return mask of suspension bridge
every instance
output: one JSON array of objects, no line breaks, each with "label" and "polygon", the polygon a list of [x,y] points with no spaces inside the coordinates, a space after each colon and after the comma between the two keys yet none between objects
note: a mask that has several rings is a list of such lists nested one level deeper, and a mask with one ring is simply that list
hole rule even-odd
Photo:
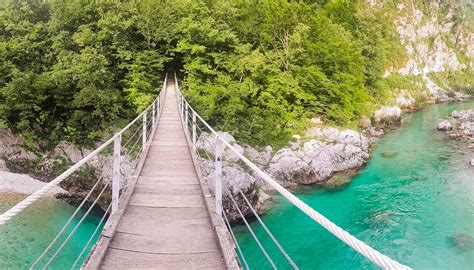
[{"label": "suspension bridge", "polygon": [[[0,226],[15,218],[24,210],[42,198],[51,189],[84,167],[93,164],[102,166],[96,182],[68,220],[29,268],[34,269],[48,269],[68,244],[82,222],[99,203],[105,209],[102,218],[75,260],[62,268],[79,269],[203,269],[251,269],[237,241],[225,210],[222,205],[223,196],[228,196],[234,210],[240,217],[271,267],[275,269],[279,268],[255,233],[231,192],[225,192],[229,187],[223,178],[224,149],[228,149],[251,171],[312,219],[349,246],[382,269],[409,269],[411,268],[377,251],[338,226],[296,197],[244,156],[225,140],[192,108],[180,91],[176,75],[167,74],[158,96],[141,114],[108,140],[42,188],[0,215]],[[299,269],[297,264],[266,226],[242,191],[238,191],[244,201],[279,251],[293,269]],[[207,183],[202,173],[203,160],[212,160],[215,183]],[[197,148],[197,141],[204,133],[213,135],[215,140],[205,142],[212,145],[213,151]],[[73,219],[79,221],[73,225]]]}]

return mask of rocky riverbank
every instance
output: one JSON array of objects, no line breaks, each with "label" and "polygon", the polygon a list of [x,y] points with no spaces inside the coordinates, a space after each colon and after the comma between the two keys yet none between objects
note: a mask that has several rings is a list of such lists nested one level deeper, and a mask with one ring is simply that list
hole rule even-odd
[{"label": "rocky riverbank", "polygon": [[[402,113],[412,111],[422,107],[422,103],[418,105],[412,97],[406,94],[396,99],[397,106],[386,106],[376,110],[371,118],[366,117],[362,118],[360,123],[361,131],[333,127],[326,125],[319,119],[312,119],[310,128],[302,135],[295,135],[288,145],[275,151],[270,145],[259,150],[247,145],[239,145],[229,133],[219,132],[220,136],[230,143],[239,153],[245,156],[286,188],[294,188],[305,185],[338,186],[346,184],[348,181],[343,176],[341,181],[336,181],[338,175],[343,175],[348,172],[355,172],[365,165],[370,156],[371,147],[378,137],[383,136],[386,131],[401,125]],[[267,201],[272,200],[270,194],[274,191],[268,184],[238,159],[236,155],[229,149],[225,149],[223,156],[223,175],[224,181],[230,188],[224,190],[225,194],[232,194],[244,214],[249,216],[253,215],[247,203],[242,198],[241,192],[247,197],[254,208],[261,211]],[[214,147],[216,139],[214,135],[203,133],[198,140],[197,148],[200,153],[201,168],[212,192],[215,186],[214,173]],[[459,127],[466,133],[471,132],[471,125],[463,121],[470,118],[470,112],[460,112],[457,116],[455,111],[452,115],[460,122]],[[231,220],[239,219],[233,203],[226,197],[224,204],[227,213]],[[457,94],[458,99],[438,99],[436,103],[464,100],[469,95]],[[383,154],[383,157],[389,158],[397,155],[396,151]],[[425,100],[425,104],[432,103]]]},{"label": "rocky riverbank", "polygon": [[[18,174],[4,171],[0,171],[0,192],[13,193],[29,195],[33,193],[43,187],[46,183],[33,178],[25,174]],[[59,194],[69,194],[67,191],[59,187],[55,187],[46,194],[52,196]]]},{"label": "rocky riverbank", "polygon": [[[53,150],[42,152],[28,149],[24,140],[20,137],[13,134],[8,129],[0,128],[0,191],[10,192],[24,194],[30,194],[36,191],[62,173],[68,168],[89,154],[91,150],[77,147],[65,141],[60,142]],[[104,152],[95,157],[78,171],[70,176],[51,192],[50,195],[63,199],[74,205],[79,204],[99,178],[101,178],[101,183],[93,194],[89,197],[89,201],[94,201],[100,190],[111,178],[111,174],[112,160],[111,155]],[[133,172],[133,162],[129,160],[129,156],[123,156],[122,172],[124,176],[129,175]],[[107,190],[101,197],[98,203],[101,208],[105,210],[108,206],[110,201],[110,192]],[[124,180],[121,184],[121,188],[126,188],[127,182]],[[127,179],[126,176],[121,179]]]},{"label": "rocky riverbank", "polygon": [[[467,142],[467,152],[470,148],[470,150],[474,151],[474,109],[470,109],[462,111],[453,111],[450,118],[442,121],[438,123],[437,128],[440,131],[445,132],[446,137],[450,139],[462,140]],[[472,159],[468,162],[472,166],[474,166],[474,159]]]}]

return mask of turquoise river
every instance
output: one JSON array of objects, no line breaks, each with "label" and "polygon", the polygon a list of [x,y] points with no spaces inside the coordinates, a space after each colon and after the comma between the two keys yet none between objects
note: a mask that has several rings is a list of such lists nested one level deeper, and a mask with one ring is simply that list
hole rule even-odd
[{"label": "turquoise river", "polygon": [[[468,166],[468,161],[474,158],[474,152],[467,150],[467,143],[445,140],[444,134],[435,130],[437,123],[448,116],[454,110],[474,108],[474,100],[466,103],[434,105],[405,116],[402,127],[388,134],[378,142],[367,165],[345,187],[334,189],[308,188],[295,191],[296,195],[315,209],[352,234],[381,252],[416,269],[474,269],[474,167]],[[274,206],[263,216],[263,220],[292,258],[301,269],[377,269],[372,263],[352,250],[281,197],[276,196]],[[252,269],[267,269],[271,268],[244,226],[235,227],[238,240]],[[253,227],[279,269],[291,269],[289,265],[256,222],[252,222]],[[384,151],[395,151],[399,154],[391,159],[381,156]]]},{"label": "turquoise river", "polygon": [[[473,156],[473,152],[468,152],[465,143],[445,140],[443,134],[433,129],[439,120],[445,118],[453,111],[474,107],[474,101],[456,104],[434,105],[404,117],[404,125],[396,131],[391,132],[378,142],[366,167],[355,176],[349,184],[337,189],[307,188],[295,191],[296,195],[340,226],[368,244],[389,256],[416,269],[474,269],[474,255],[472,239],[474,235],[474,168],[468,166],[468,162]],[[377,269],[370,262],[352,250],[279,196],[275,196],[275,201],[271,209],[262,216],[264,221],[301,269]],[[54,198],[45,198],[5,225],[0,225],[0,269],[26,269],[37,258],[74,211],[74,207]],[[99,221],[101,213],[94,213],[80,227],[52,265],[51,269],[69,269]],[[252,269],[270,269],[269,265],[243,226],[236,226],[234,230]],[[290,267],[259,226],[253,221],[252,226],[280,269],[289,269]],[[0,213],[24,197],[19,195],[0,193]],[[385,158],[381,155],[385,151],[398,151],[397,157]]]},{"label": "turquoise river", "polygon": [[[0,226],[0,269],[28,269],[51,242],[56,235],[71,216],[76,208],[60,200],[51,198],[45,198],[36,203],[9,222]],[[101,213],[92,211],[82,223],[50,266],[49,269],[70,269],[76,259],[99,223],[102,216]],[[80,211],[70,224],[64,234],[53,247],[52,251],[46,257],[39,265],[39,267],[43,266],[62,243],[85,213],[85,211]],[[3,212],[26,196],[23,195],[0,193],[0,212]],[[82,262],[85,256],[87,255],[91,245],[95,243],[97,237],[96,236],[79,261]],[[77,270],[82,264],[78,263]]]}]

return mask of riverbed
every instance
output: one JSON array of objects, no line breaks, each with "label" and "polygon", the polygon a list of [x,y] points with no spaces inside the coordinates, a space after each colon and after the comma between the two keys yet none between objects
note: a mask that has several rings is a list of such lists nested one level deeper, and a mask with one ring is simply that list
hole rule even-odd
[{"label": "riverbed", "polygon": [[[452,111],[474,108],[474,100],[462,103],[442,104],[429,106],[419,111],[404,115],[402,127],[389,133],[376,144],[367,166],[354,176],[349,184],[342,187],[329,189],[313,187],[294,191],[295,195],[337,224],[361,240],[394,259],[417,269],[474,269],[474,168],[467,163],[474,157],[474,152],[467,150],[467,143],[446,139],[444,133],[437,131],[436,126],[439,121],[448,117]],[[378,269],[369,261],[351,249],[281,197],[276,195],[274,205],[262,218],[272,232],[292,258],[301,269]],[[271,269],[270,265],[265,258],[244,226],[235,226],[235,232],[247,260],[252,269]],[[263,244],[280,269],[289,269],[290,266],[257,223],[253,221],[252,225]],[[384,157],[383,152],[391,151],[390,157]]]}]

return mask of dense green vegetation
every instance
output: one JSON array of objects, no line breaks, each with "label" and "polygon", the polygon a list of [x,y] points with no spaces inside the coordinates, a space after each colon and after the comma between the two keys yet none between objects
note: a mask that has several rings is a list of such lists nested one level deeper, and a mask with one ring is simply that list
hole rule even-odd
[{"label": "dense green vegetation", "polygon": [[254,144],[271,143],[277,145],[286,142],[290,135],[303,130],[309,117],[321,116],[331,123],[355,126],[360,116],[368,113],[377,104],[382,104],[392,97],[390,89],[398,84],[396,79],[382,79],[383,72],[394,60],[403,61],[405,56],[391,22],[384,17],[383,11],[368,10],[364,2],[336,0],[301,1],[267,0],[210,0],[202,1],[180,0],[151,0],[123,2],[55,0],[48,3],[25,2],[9,5],[0,12],[0,119],[13,130],[20,133],[33,145],[46,149],[64,138],[77,144],[88,145],[107,135],[151,101],[162,83],[165,65],[180,71],[186,95],[201,114],[217,127],[230,132],[240,139]]}]

